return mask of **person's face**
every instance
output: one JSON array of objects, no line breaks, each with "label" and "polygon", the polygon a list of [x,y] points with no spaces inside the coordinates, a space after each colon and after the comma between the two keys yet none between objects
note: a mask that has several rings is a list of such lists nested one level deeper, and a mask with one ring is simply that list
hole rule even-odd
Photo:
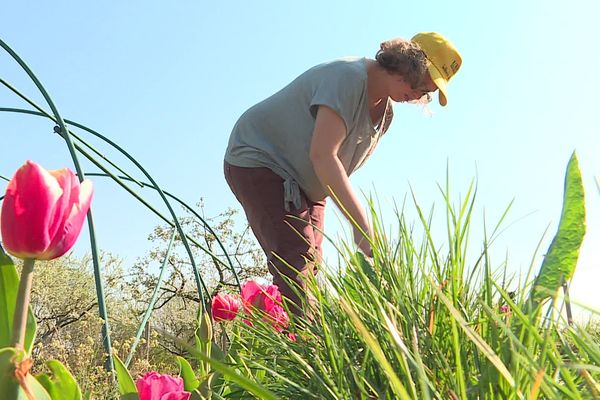
[{"label": "person's face", "polygon": [[421,85],[417,88],[413,89],[408,82],[406,82],[402,76],[396,75],[391,75],[390,94],[390,98],[396,102],[403,102],[418,101],[429,102],[431,99],[432,93],[438,89],[428,73]]}]

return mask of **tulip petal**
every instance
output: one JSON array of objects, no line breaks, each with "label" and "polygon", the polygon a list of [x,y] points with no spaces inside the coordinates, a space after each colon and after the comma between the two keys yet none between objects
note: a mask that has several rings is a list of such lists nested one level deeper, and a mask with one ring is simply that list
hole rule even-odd
[{"label": "tulip petal", "polygon": [[212,315],[215,321],[227,321],[235,319],[236,316],[239,310],[239,305],[238,300],[234,297],[228,294],[219,293],[213,297],[212,301],[212,305],[211,309]]},{"label": "tulip petal", "polygon": [[69,212],[62,225],[56,233],[51,244],[48,246],[48,250],[36,258],[42,260],[50,260],[61,256],[73,247],[82,229],[85,218],[90,207],[93,194],[93,185],[91,181],[86,179],[80,184],[73,184],[70,191]]},{"label": "tulip petal", "polygon": [[261,305],[262,298],[261,294],[264,290],[262,286],[253,280],[249,280],[242,286],[241,290],[242,304],[245,312],[250,313],[252,312],[254,308],[262,309],[262,303]]},{"label": "tulip petal", "polygon": [[276,306],[281,304],[282,300],[279,290],[277,285],[269,285],[264,289],[263,310],[268,313]]},{"label": "tulip petal", "polygon": [[72,195],[74,187],[79,184],[76,176],[72,171],[67,168],[64,168],[59,170],[52,170],[48,171],[56,180],[63,191],[63,194],[58,202],[57,201],[56,209],[53,220],[50,221],[47,229],[49,237],[51,241],[55,238],[57,232],[61,230],[64,224],[70,210],[70,204],[72,204]]},{"label": "tulip petal", "polygon": [[190,392],[179,391],[181,392],[173,392],[167,393],[162,396],[160,400],[189,400],[191,396]]},{"label": "tulip petal", "polygon": [[248,301],[249,299],[262,291],[262,288],[260,284],[253,280],[250,280],[245,283],[241,289],[241,295],[243,300]]},{"label": "tulip petal", "polygon": [[289,317],[285,309],[279,305],[275,305],[266,315],[268,321],[270,321],[272,325],[278,332],[282,332],[284,328],[286,328],[289,324]]},{"label": "tulip petal", "polygon": [[18,169],[14,176],[7,186],[6,195],[3,201],[0,221],[3,243],[6,250],[13,255],[20,258],[34,258],[39,253],[45,251],[51,240],[48,234],[47,228],[49,224],[57,219],[61,210],[56,208],[57,203],[63,194],[63,190],[52,175],[37,164],[28,160],[25,165]]},{"label": "tulip petal", "polygon": [[147,373],[136,381],[136,385],[139,397],[140,400],[189,400],[191,393],[186,391],[185,393],[183,379],[180,377],[174,377],[167,375],[162,375],[153,371]]}]

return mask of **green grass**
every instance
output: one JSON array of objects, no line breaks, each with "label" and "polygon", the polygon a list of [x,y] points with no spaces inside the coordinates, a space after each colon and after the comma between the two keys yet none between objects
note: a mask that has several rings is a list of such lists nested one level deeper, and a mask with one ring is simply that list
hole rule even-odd
[{"label": "green grass", "polygon": [[[502,220],[482,239],[483,251],[472,258],[467,252],[475,190],[470,189],[464,201],[452,207],[446,186],[442,191],[445,202],[447,239],[445,243],[435,243],[432,235],[433,213],[426,214],[414,201],[420,219],[422,236],[415,238],[417,229],[407,224],[403,211],[397,213],[397,237],[391,238],[384,231],[385,224],[372,212],[375,237],[373,244],[374,256],[372,262],[342,243],[340,249],[342,269],[322,268],[319,286],[313,281],[310,285],[318,301],[312,322],[294,321],[297,343],[259,323],[252,329],[240,323],[235,328],[226,362],[234,370],[282,399],[591,399],[600,397],[600,351],[598,346],[599,326],[568,325],[558,311],[561,304],[553,292],[546,302],[537,306],[530,301],[532,282],[507,279],[504,268],[494,268],[489,253],[489,246],[499,231]],[[221,393],[226,398],[248,398],[252,396],[242,387],[231,381]]]}]

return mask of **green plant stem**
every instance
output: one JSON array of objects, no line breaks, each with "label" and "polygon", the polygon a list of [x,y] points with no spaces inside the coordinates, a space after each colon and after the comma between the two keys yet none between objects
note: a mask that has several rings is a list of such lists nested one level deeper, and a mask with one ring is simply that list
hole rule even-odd
[{"label": "green plant stem", "polygon": [[125,368],[129,366],[133,358],[137,346],[143,333],[149,329],[147,326],[148,321],[154,309],[154,305],[156,302],[163,278],[164,273],[170,257],[173,244],[177,233],[177,229],[174,229],[162,264],[157,282],[149,303],[137,332],[136,337],[131,347],[125,363],[124,362]]},{"label": "green plant stem", "polygon": [[568,286],[569,285],[565,282],[564,281],[562,285],[565,297],[565,302],[567,317],[568,322],[569,326],[573,326],[573,320],[569,293]]},{"label": "green plant stem", "polygon": [[13,322],[12,342],[14,347],[21,350],[24,350],[24,345],[27,321],[33,277],[33,268],[35,263],[35,259],[25,259],[22,270],[17,297]]},{"label": "green plant stem", "polygon": [[[103,285],[100,273],[100,266],[93,217],[91,206],[87,214],[87,222],[90,240],[96,285],[96,289],[98,294],[98,306],[100,316],[104,322],[102,335],[105,350],[107,354],[106,369],[112,372],[113,380],[117,380],[113,370],[112,347],[110,337],[110,332]],[[70,132],[67,128],[63,119],[56,106],[44,87],[32,71],[27,65],[5,42],[0,39],[0,46],[17,62],[30,78],[43,96],[51,110],[55,120],[59,127],[68,149],[75,167],[80,183],[84,180],[85,176],[78,158]]]}]

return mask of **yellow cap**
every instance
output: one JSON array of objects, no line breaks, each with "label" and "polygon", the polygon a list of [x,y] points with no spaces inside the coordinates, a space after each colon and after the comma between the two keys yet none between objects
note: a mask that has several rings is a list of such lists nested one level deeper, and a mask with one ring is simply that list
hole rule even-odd
[{"label": "yellow cap", "polygon": [[447,86],[448,82],[456,73],[462,64],[462,60],[458,51],[450,41],[440,34],[435,32],[423,32],[415,35],[411,40],[419,45],[424,52],[430,62],[428,69],[431,77],[433,81],[439,89],[439,103],[444,107],[447,103]]}]

